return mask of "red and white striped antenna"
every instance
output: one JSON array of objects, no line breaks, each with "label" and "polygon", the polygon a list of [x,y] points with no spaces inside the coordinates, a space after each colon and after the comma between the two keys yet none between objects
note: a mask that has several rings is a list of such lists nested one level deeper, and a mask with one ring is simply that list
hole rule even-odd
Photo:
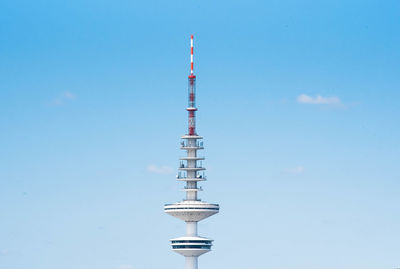
[{"label": "red and white striped antenna", "polygon": [[193,45],[193,35],[191,35],[191,54],[190,58],[191,62],[191,69],[190,74],[188,78],[189,82],[188,89],[188,94],[189,100],[187,110],[189,114],[188,115],[188,128],[189,130],[188,135],[196,135],[195,111],[197,111],[196,104],[195,106],[196,85],[195,87],[196,76],[194,75],[193,68],[194,65],[193,60],[193,50],[194,52]]},{"label": "red and white striped antenna", "polygon": [[194,36],[192,34],[191,37],[191,57],[190,55],[191,63],[191,73],[189,74],[193,75],[193,65],[194,67],[193,60],[193,40]]}]

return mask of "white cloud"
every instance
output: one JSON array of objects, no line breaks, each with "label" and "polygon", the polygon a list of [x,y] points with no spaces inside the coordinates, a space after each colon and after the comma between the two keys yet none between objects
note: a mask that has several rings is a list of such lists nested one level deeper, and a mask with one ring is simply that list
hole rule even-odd
[{"label": "white cloud", "polygon": [[158,166],[153,164],[151,164],[147,166],[147,171],[151,173],[160,174],[172,174],[174,170],[170,167],[165,165]]},{"label": "white cloud", "polygon": [[59,95],[50,102],[51,105],[58,106],[63,105],[65,102],[70,101],[76,98],[76,95],[75,95],[69,91],[65,91]]},{"label": "white cloud", "polygon": [[286,173],[295,174],[300,174],[304,173],[305,169],[304,166],[300,165],[296,165],[298,166],[288,169],[285,170]]},{"label": "white cloud", "polygon": [[341,99],[335,96],[328,97],[324,97],[320,95],[318,95],[314,97],[304,94],[302,94],[297,97],[297,102],[301,104],[328,104],[326,105],[333,104],[341,104]]},{"label": "white cloud", "polygon": [[133,266],[129,265],[121,265],[121,266],[117,268],[119,269],[133,269]]}]

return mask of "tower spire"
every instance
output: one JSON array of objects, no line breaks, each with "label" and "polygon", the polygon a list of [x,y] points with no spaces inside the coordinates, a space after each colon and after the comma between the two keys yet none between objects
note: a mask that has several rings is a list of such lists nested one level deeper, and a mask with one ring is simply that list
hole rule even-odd
[{"label": "tower spire", "polygon": [[205,169],[201,162],[206,158],[197,156],[197,151],[203,149],[203,142],[200,142],[203,138],[196,133],[195,116],[197,109],[195,105],[195,95],[196,91],[195,82],[196,77],[193,73],[193,35],[191,35],[191,70],[188,79],[188,93],[189,101],[187,109],[189,121],[188,129],[188,134],[182,136],[181,149],[186,150],[186,156],[180,159],[179,172],[177,176],[177,181],[182,181],[186,183],[183,190],[186,192],[186,198],[181,202],[164,205],[164,212],[170,215],[180,219],[186,222],[186,235],[182,237],[171,239],[172,250],[184,256],[186,260],[185,265],[185,269],[198,269],[198,257],[203,254],[209,252],[211,248],[213,240],[203,237],[198,236],[197,227],[198,222],[211,216],[219,212],[219,205],[205,202],[198,198],[198,192],[203,190],[198,186],[198,182],[205,181],[206,179],[204,172]]},{"label": "tower spire", "polygon": [[193,45],[193,35],[191,35],[191,67],[190,74],[188,78],[188,99],[189,97],[187,110],[188,112],[188,135],[196,135],[196,130],[195,111],[198,111],[197,110],[195,102],[196,94],[196,77],[193,72],[193,54],[194,50]]},{"label": "tower spire", "polygon": [[193,49],[194,51],[193,46],[193,41],[194,37],[195,36],[191,35],[191,59],[190,57],[191,61],[191,75],[193,75],[193,64],[194,66],[193,61]]}]

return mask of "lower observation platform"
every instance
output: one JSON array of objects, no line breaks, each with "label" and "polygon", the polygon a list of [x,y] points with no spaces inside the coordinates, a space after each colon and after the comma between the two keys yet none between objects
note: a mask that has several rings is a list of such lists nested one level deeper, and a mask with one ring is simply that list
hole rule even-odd
[{"label": "lower observation platform", "polygon": [[197,257],[211,250],[212,242],[213,240],[202,237],[194,236],[188,236],[184,237],[181,237],[173,239],[170,240],[173,251],[174,251],[184,256],[189,257]]}]

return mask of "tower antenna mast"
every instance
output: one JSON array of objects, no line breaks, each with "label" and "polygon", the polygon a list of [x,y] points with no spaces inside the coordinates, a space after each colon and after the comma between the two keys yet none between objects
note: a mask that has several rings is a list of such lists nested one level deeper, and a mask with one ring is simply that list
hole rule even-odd
[{"label": "tower antenna mast", "polygon": [[187,110],[189,114],[188,117],[188,135],[195,135],[196,133],[196,128],[195,113],[197,110],[195,102],[196,94],[196,77],[193,70],[194,65],[193,60],[193,35],[191,35],[191,54],[190,58],[191,62],[190,69],[190,74],[188,78],[188,94],[189,100]]}]

